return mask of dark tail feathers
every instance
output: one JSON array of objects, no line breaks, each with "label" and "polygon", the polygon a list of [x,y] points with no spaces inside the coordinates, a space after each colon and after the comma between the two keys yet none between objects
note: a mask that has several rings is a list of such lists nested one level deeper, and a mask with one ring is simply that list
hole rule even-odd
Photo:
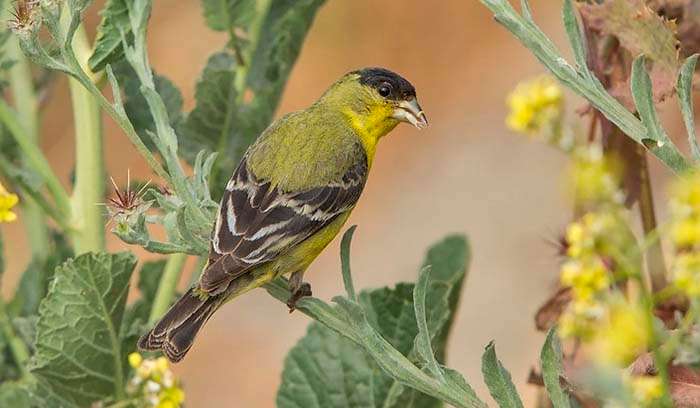
[{"label": "dark tail feathers", "polygon": [[203,300],[193,293],[193,289],[190,289],[171,307],[151,331],[142,336],[138,342],[139,349],[146,351],[154,351],[161,350],[172,363],[182,360],[191,347],[198,332],[219,306],[220,296],[211,296]]}]

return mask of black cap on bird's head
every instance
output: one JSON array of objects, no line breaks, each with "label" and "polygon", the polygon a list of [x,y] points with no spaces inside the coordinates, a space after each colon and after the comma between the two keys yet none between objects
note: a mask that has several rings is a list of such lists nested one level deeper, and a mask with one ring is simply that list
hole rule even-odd
[{"label": "black cap on bird's head", "polygon": [[389,70],[382,68],[366,68],[354,72],[359,76],[359,82],[364,85],[377,89],[383,97],[397,101],[410,99],[411,97],[415,98],[416,94],[415,89],[411,83],[401,76]]},{"label": "black cap on bird's head", "polygon": [[397,120],[404,122],[410,123],[419,129],[425,128],[428,124],[426,116],[417,101],[415,88],[410,82],[398,74],[384,68],[373,67],[358,70],[351,73],[358,76],[360,84],[367,86],[376,90],[379,96],[392,103],[395,108],[392,117]]}]

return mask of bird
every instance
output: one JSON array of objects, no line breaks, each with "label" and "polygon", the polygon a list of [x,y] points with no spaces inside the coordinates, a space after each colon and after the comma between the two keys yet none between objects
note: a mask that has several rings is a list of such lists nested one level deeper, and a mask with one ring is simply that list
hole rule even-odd
[{"label": "bird", "polygon": [[402,76],[385,68],[372,67],[349,72],[334,83],[307,109],[287,114],[272,123],[247,150],[226,186],[211,235],[209,255],[198,282],[176,301],[152,329],[139,339],[138,346],[143,351],[161,351],[172,363],[182,360],[193,345],[195,336],[216,310],[229,300],[267,283],[280,276],[289,275],[290,297],[287,304],[291,313],[299,299],[312,294],[310,284],[303,280],[304,273],[310,264],[338,234],[361,195],[374,159],[378,141],[403,121],[421,129],[428,126],[427,118],[418,102],[414,86]]}]

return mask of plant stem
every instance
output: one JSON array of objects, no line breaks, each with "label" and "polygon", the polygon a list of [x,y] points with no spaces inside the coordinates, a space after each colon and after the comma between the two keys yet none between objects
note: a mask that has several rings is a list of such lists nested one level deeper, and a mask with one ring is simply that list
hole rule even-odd
[{"label": "plant stem", "polygon": [[[38,146],[39,142],[39,126],[40,122],[38,104],[31,73],[30,65],[20,48],[16,37],[11,35],[6,48],[8,56],[15,62],[9,71],[10,85],[16,111],[20,122],[25,127],[27,135],[34,144]],[[36,201],[25,194],[23,201],[23,212],[22,221],[25,226],[33,258],[43,259],[48,255],[49,247],[49,232],[45,217]]]},{"label": "plant stem", "polygon": [[166,263],[164,271],[159,283],[151,311],[149,317],[149,323],[155,323],[167,310],[170,305],[175,294],[176,288],[182,272],[184,264],[187,258],[187,254],[178,253],[170,255]]},{"label": "plant stem", "polygon": [[6,309],[4,300],[0,297],[0,330],[3,336],[6,340],[13,357],[18,368],[21,370],[23,379],[31,375],[27,367],[30,354],[25,344],[16,334],[13,326]]},{"label": "plant stem", "polygon": [[[652,233],[656,229],[657,225],[654,207],[653,196],[650,179],[647,156],[644,150],[638,146],[637,148],[640,155],[640,188],[639,207],[643,228],[645,235]],[[663,251],[660,240],[657,240],[650,246],[646,256],[647,267],[651,284],[652,293],[656,293],[663,289],[667,285],[666,274],[666,269]]]},{"label": "plant stem", "polygon": [[70,203],[68,195],[62,186],[59,180],[50,167],[46,158],[36,144],[32,142],[24,127],[18,121],[17,113],[7,104],[5,100],[0,99],[0,119],[7,128],[27,159],[27,164],[42,177],[53,197],[60,214],[67,219],[70,213]]},{"label": "plant stem", "polygon": [[[104,201],[105,183],[105,174],[102,143],[103,141],[101,115],[99,102],[76,78],[69,78],[69,85],[73,108],[76,152],[75,183],[72,200],[71,224],[76,228],[72,235],[74,249],[76,254],[88,252],[100,252],[104,250],[104,221],[101,208],[98,204]],[[92,52],[86,33],[81,24],[76,32],[72,42],[73,53],[84,72],[88,69],[87,61]],[[61,20],[63,28],[66,29],[71,20],[66,12]]]}]

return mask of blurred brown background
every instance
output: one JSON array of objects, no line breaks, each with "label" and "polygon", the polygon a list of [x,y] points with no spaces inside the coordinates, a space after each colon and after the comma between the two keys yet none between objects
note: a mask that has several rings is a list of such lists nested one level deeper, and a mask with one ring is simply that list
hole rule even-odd
[{"label": "blurred brown background", "polygon": [[[493,338],[501,359],[511,371],[519,389],[532,406],[534,390],[524,382],[530,366],[536,360],[543,337],[534,331],[532,315],[556,282],[557,262],[554,249],[547,242],[561,230],[571,214],[561,191],[564,157],[554,150],[505,130],[505,95],[520,80],[543,72],[534,58],[494,21],[487,9],[475,0],[426,1],[412,0],[329,0],[319,13],[288,84],[279,113],[300,109],[314,101],[328,85],[347,71],[365,66],[384,66],[405,75],[415,86],[432,126],[421,132],[402,125],[382,142],[365,194],[349,222],[359,226],[353,246],[353,269],[357,287],[374,287],[414,280],[426,247],[450,232],[468,233],[474,254],[448,351],[448,364],[463,373],[484,399],[487,393],[480,374],[480,357],[484,346]],[[310,320],[300,313],[289,315],[284,306],[259,290],[222,308],[204,329],[187,359],[174,368],[184,382],[189,407],[272,407],[286,351],[303,335]],[[155,4],[149,35],[151,61],[156,70],[170,77],[182,90],[188,111],[193,105],[194,84],[209,55],[224,45],[226,37],[206,29],[198,1],[161,0]],[[44,146],[52,165],[66,182],[73,158],[73,127],[64,78],[53,87],[53,98],[45,113]],[[110,174],[123,183],[129,168],[133,177],[150,178],[147,167],[111,120],[105,117],[107,162]],[[341,292],[337,240],[312,266],[307,275],[317,296],[327,299]],[[21,224],[2,224],[9,256],[9,272],[3,293],[8,296],[29,256]],[[559,17],[560,3],[532,0],[537,20],[562,49],[567,49]],[[110,235],[109,250],[133,250]],[[98,19],[94,9],[87,21],[93,32]],[[192,262],[181,284],[189,278]],[[578,107],[580,100],[574,100],[569,107]]]}]

